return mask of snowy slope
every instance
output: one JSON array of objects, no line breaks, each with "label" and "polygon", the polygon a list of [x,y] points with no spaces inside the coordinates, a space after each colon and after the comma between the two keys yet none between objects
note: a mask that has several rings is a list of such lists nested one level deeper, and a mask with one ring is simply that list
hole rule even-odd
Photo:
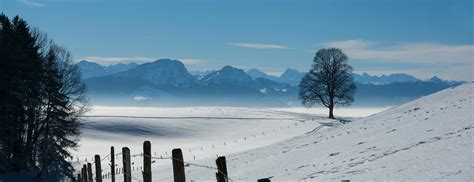
[{"label": "snowy slope", "polygon": [[[474,84],[470,83],[454,88],[450,88],[415,101],[344,125],[335,123],[324,125],[313,132],[265,147],[229,155],[226,155],[229,177],[234,180],[254,181],[259,178],[270,177],[273,181],[302,180],[338,181],[344,179],[356,181],[377,180],[395,180],[399,181],[412,180],[429,181],[433,180],[452,181],[469,181],[474,179],[474,170],[473,139],[474,133],[473,112]],[[214,171],[204,168],[189,166],[186,170],[187,180],[215,180]],[[157,180],[173,180],[170,165],[164,166],[153,166],[153,177]],[[215,165],[214,159],[208,159],[191,162],[211,166]]]}]

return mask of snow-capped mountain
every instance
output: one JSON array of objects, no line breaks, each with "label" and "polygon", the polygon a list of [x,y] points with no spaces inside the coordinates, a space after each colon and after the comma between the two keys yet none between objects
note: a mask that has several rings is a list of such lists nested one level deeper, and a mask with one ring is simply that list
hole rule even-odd
[{"label": "snow-capped mountain", "polygon": [[131,63],[122,63],[112,64],[106,67],[106,69],[107,73],[112,74],[128,70],[140,65],[134,62],[129,62]]},{"label": "snow-capped mountain", "polygon": [[284,71],[279,77],[273,76],[266,73],[255,68],[252,68],[246,71],[246,73],[252,77],[255,78],[262,78],[278,82],[283,83],[295,85],[299,83],[303,77],[305,73],[301,72],[300,72],[297,70],[289,68]]},{"label": "snow-capped mountain", "polygon": [[120,77],[124,77],[140,79],[145,80],[160,86],[162,85],[178,87],[188,87],[196,83],[196,79],[188,72],[183,63],[177,60],[165,59],[160,59],[153,62],[147,63],[140,65],[126,71],[115,74],[114,76]]},{"label": "snow-capped mountain", "polygon": [[[354,73],[354,81],[358,83],[367,84],[378,84],[376,85],[388,84],[398,82],[413,82],[422,81],[413,76],[402,73],[397,73],[388,75],[384,75],[378,76],[365,73],[360,74]],[[298,70],[289,68],[284,71],[279,77],[272,76],[265,73],[255,68],[253,68],[245,72],[254,78],[264,78],[279,82],[291,84],[295,85],[299,83],[304,76],[306,72],[299,72]],[[441,81],[447,82],[445,79]]]},{"label": "snow-capped mountain", "polygon": [[246,74],[247,74],[253,78],[263,78],[275,81],[278,81],[279,77],[274,76],[270,75],[267,74],[255,68],[252,68],[248,70],[247,69]]},{"label": "snow-capped mountain", "polygon": [[425,81],[428,81],[426,82],[441,83],[446,83],[452,85],[456,85],[466,83],[462,81],[455,81],[442,79],[436,76],[434,76],[429,79]]},{"label": "snow-capped mountain", "polygon": [[386,84],[398,82],[413,82],[420,81],[420,80],[413,76],[406,74],[402,73],[398,73],[394,74],[377,76],[375,75],[370,75],[366,73],[362,73],[364,74],[353,74],[354,76],[354,81],[359,83],[368,84],[368,83],[375,84]]},{"label": "snow-capped mountain", "polygon": [[293,69],[289,68],[285,70],[283,74],[279,77],[279,81],[282,82],[292,84],[294,85],[299,84],[303,77],[304,77],[305,73],[299,71],[295,69]]},{"label": "snow-capped mountain", "polygon": [[83,60],[75,64],[79,67],[79,68],[81,72],[81,76],[83,80],[90,78],[109,75],[128,70],[137,66],[138,64],[133,62],[129,63],[123,63],[113,64],[108,66],[104,66],[97,63],[88,61],[87,60]]},{"label": "snow-capped mountain", "polygon": [[250,84],[253,80],[253,78],[245,73],[243,70],[229,66],[224,66],[222,69],[212,72],[205,76],[201,79],[201,83],[205,85],[215,84],[224,85],[228,84],[235,85],[245,86]]},{"label": "snow-capped mountain", "polygon": [[[101,99],[108,97],[112,100],[120,101],[116,98],[133,99],[136,95],[155,99],[146,102],[161,102],[156,98],[168,99],[173,103],[185,103],[193,105],[203,104],[212,101],[224,101],[223,105],[232,105],[239,101],[241,105],[257,105],[255,104],[285,106],[289,103],[299,103],[297,82],[305,74],[293,69],[288,69],[279,77],[268,79],[259,77],[254,78],[242,70],[231,66],[225,66],[221,69],[214,71],[194,73],[195,75],[190,74],[183,63],[177,60],[162,59],[154,62],[142,64],[128,70],[109,75],[90,78],[85,80],[88,87],[89,94],[92,98]],[[357,91],[355,95],[356,105],[363,106],[377,106],[398,105],[460,83],[452,84],[440,79],[433,79],[429,81],[403,82],[394,82],[386,84],[356,83]],[[256,68],[253,73],[260,74]],[[197,101],[194,99],[202,99]]]}]

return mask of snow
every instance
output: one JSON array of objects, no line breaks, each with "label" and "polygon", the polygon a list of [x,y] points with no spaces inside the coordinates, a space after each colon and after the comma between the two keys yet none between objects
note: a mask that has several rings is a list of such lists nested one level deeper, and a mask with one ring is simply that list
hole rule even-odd
[{"label": "snow", "polygon": [[[473,112],[474,84],[470,83],[454,88],[450,88],[412,102],[374,114],[379,109],[371,108],[372,112],[361,110],[334,110],[341,116],[348,117],[352,122],[344,124],[323,117],[303,108],[277,109],[201,107],[181,108],[125,108],[97,107],[85,118],[89,123],[85,128],[78,155],[106,154],[112,144],[118,152],[122,146],[130,147],[133,155],[141,152],[143,140],[151,140],[153,156],[168,157],[173,147],[182,147],[186,162],[214,167],[216,156],[226,155],[229,177],[234,181],[254,181],[261,178],[270,178],[274,181],[303,180],[336,181],[347,179],[354,181],[381,180],[411,181],[415,180],[428,181],[471,181],[474,177],[473,137],[474,133]],[[154,181],[173,181],[171,160],[157,160],[152,166]],[[186,167],[186,179],[197,181],[215,180],[215,170],[191,165]],[[142,157],[138,156],[133,158],[135,166],[142,166]],[[141,179],[141,172],[137,170],[131,172],[134,178]],[[111,131],[104,131],[101,124],[115,129]],[[108,170],[106,161],[103,165],[104,171]],[[120,173],[117,178],[120,182],[123,178]],[[319,111],[326,116],[326,109]],[[352,118],[367,116],[363,118]]]},{"label": "snow", "polygon": [[[418,100],[344,125],[333,122],[313,132],[268,146],[248,151],[227,155],[229,177],[235,180],[253,181],[260,178],[271,177],[273,181],[300,180],[339,181],[343,179],[349,179],[353,181],[384,180],[411,181],[415,180],[430,181],[434,180],[451,181],[471,181],[474,176],[473,133],[474,128],[472,110],[473,112],[474,84],[469,84],[446,90]],[[208,170],[191,166],[187,170],[187,179],[200,180],[214,180],[214,175]],[[164,167],[155,171],[155,177],[161,180],[172,180],[171,176],[167,175],[168,168]],[[214,161],[210,160],[203,160],[198,162],[207,165],[213,165]]]},{"label": "snow", "polygon": [[[334,112],[335,116],[338,117],[366,117],[371,115],[394,107],[392,106],[389,106],[385,107],[379,107],[357,108],[336,108]],[[323,116],[328,115],[329,110],[325,108],[321,108],[315,107],[317,108],[296,107],[288,107],[286,108],[275,108],[274,110],[290,112],[299,113],[318,115],[322,115]]]},{"label": "snow", "polygon": [[[226,155],[232,153],[254,149],[303,134],[310,131],[320,124],[315,121],[310,121],[314,118],[320,119],[322,117],[301,113],[296,113],[265,108],[206,107],[157,108],[147,107],[118,107],[96,106],[84,117],[84,127],[78,150],[73,152],[73,161],[77,170],[86,161],[91,162],[93,155],[98,154],[103,157],[109,153],[111,146],[115,146],[116,153],[120,152],[122,147],[130,147],[132,155],[142,152],[143,141],[150,140],[152,144],[152,155],[167,157],[173,148],[182,148],[185,159],[202,159],[213,158],[217,155]],[[156,164],[169,165],[169,161],[157,161]],[[141,163],[142,159],[136,156],[136,164]]]}]

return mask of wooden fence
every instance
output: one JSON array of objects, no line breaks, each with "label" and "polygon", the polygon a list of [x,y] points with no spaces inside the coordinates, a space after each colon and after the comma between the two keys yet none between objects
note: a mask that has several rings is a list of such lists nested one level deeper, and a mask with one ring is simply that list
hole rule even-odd
[{"label": "wooden fence", "polygon": [[[111,148],[110,154],[105,157],[101,160],[100,155],[95,155],[93,163],[84,164],[82,168],[78,174],[72,178],[72,182],[94,182],[92,181],[100,182],[104,179],[110,179],[110,181],[115,182],[116,178],[116,174],[123,174],[123,182],[131,182],[132,180],[143,182],[152,182],[152,163],[152,159],[157,159],[161,160],[166,159],[172,159],[174,182],[186,182],[185,171],[185,167],[191,165],[215,170],[216,182],[231,182],[233,181],[228,175],[225,156],[216,157],[216,167],[184,162],[182,150],[178,148],[172,150],[172,156],[163,158],[162,156],[158,157],[153,157],[151,154],[151,144],[148,140],[143,143],[143,153],[139,154],[143,157],[143,166],[138,169],[142,171],[142,180],[132,176],[132,170],[136,170],[134,166],[132,169],[130,150],[128,147],[123,147],[121,153],[115,154],[113,145]],[[104,171],[101,167],[101,162],[108,156],[110,157],[110,171]],[[115,168],[116,165],[114,156],[122,154],[122,161],[123,165],[122,168]],[[269,177],[256,180],[259,182],[270,182]],[[92,173],[92,164],[95,164],[95,174]],[[349,182],[349,180],[343,180],[340,182]]]}]

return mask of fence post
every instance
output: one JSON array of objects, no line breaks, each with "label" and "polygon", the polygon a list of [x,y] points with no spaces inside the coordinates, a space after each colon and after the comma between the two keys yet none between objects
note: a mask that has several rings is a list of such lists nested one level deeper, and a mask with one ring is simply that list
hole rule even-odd
[{"label": "fence post", "polygon": [[81,177],[82,175],[82,180],[83,182],[87,182],[87,168],[86,164],[84,164],[81,173],[82,171]]},{"label": "fence post", "polygon": [[131,182],[131,168],[130,155],[130,151],[128,147],[124,147],[122,148],[123,160],[123,166],[124,182]]},{"label": "fence post", "polygon": [[110,155],[111,159],[111,182],[115,182],[115,159],[114,148],[115,147],[111,146],[111,151]]},{"label": "fence post", "polygon": [[216,159],[216,163],[218,170],[216,174],[217,182],[227,182],[228,180],[227,176],[228,176],[227,172],[226,161],[225,156],[221,156]]},{"label": "fence post", "polygon": [[174,178],[174,182],[185,182],[185,175],[184,162],[182,153],[181,149],[177,148],[172,150],[172,159]]},{"label": "fence post", "polygon": [[270,182],[271,180],[267,178],[261,178],[263,179],[258,179],[257,182]]},{"label": "fence post", "polygon": [[101,164],[100,156],[99,155],[95,155],[95,169],[96,173],[95,171],[96,181],[98,182],[102,182]]},{"label": "fence post", "polygon": [[93,182],[92,172],[92,168],[91,163],[87,163],[87,170],[88,176],[87,174],[88,178],[88,182]]},{"label": "fence post", "polygon": [[152,182],[151,165],[151,145],[150,141],[145,141],[143,145],[143,155],[144,163],[143,174],[143,178],[144,182]]}]

